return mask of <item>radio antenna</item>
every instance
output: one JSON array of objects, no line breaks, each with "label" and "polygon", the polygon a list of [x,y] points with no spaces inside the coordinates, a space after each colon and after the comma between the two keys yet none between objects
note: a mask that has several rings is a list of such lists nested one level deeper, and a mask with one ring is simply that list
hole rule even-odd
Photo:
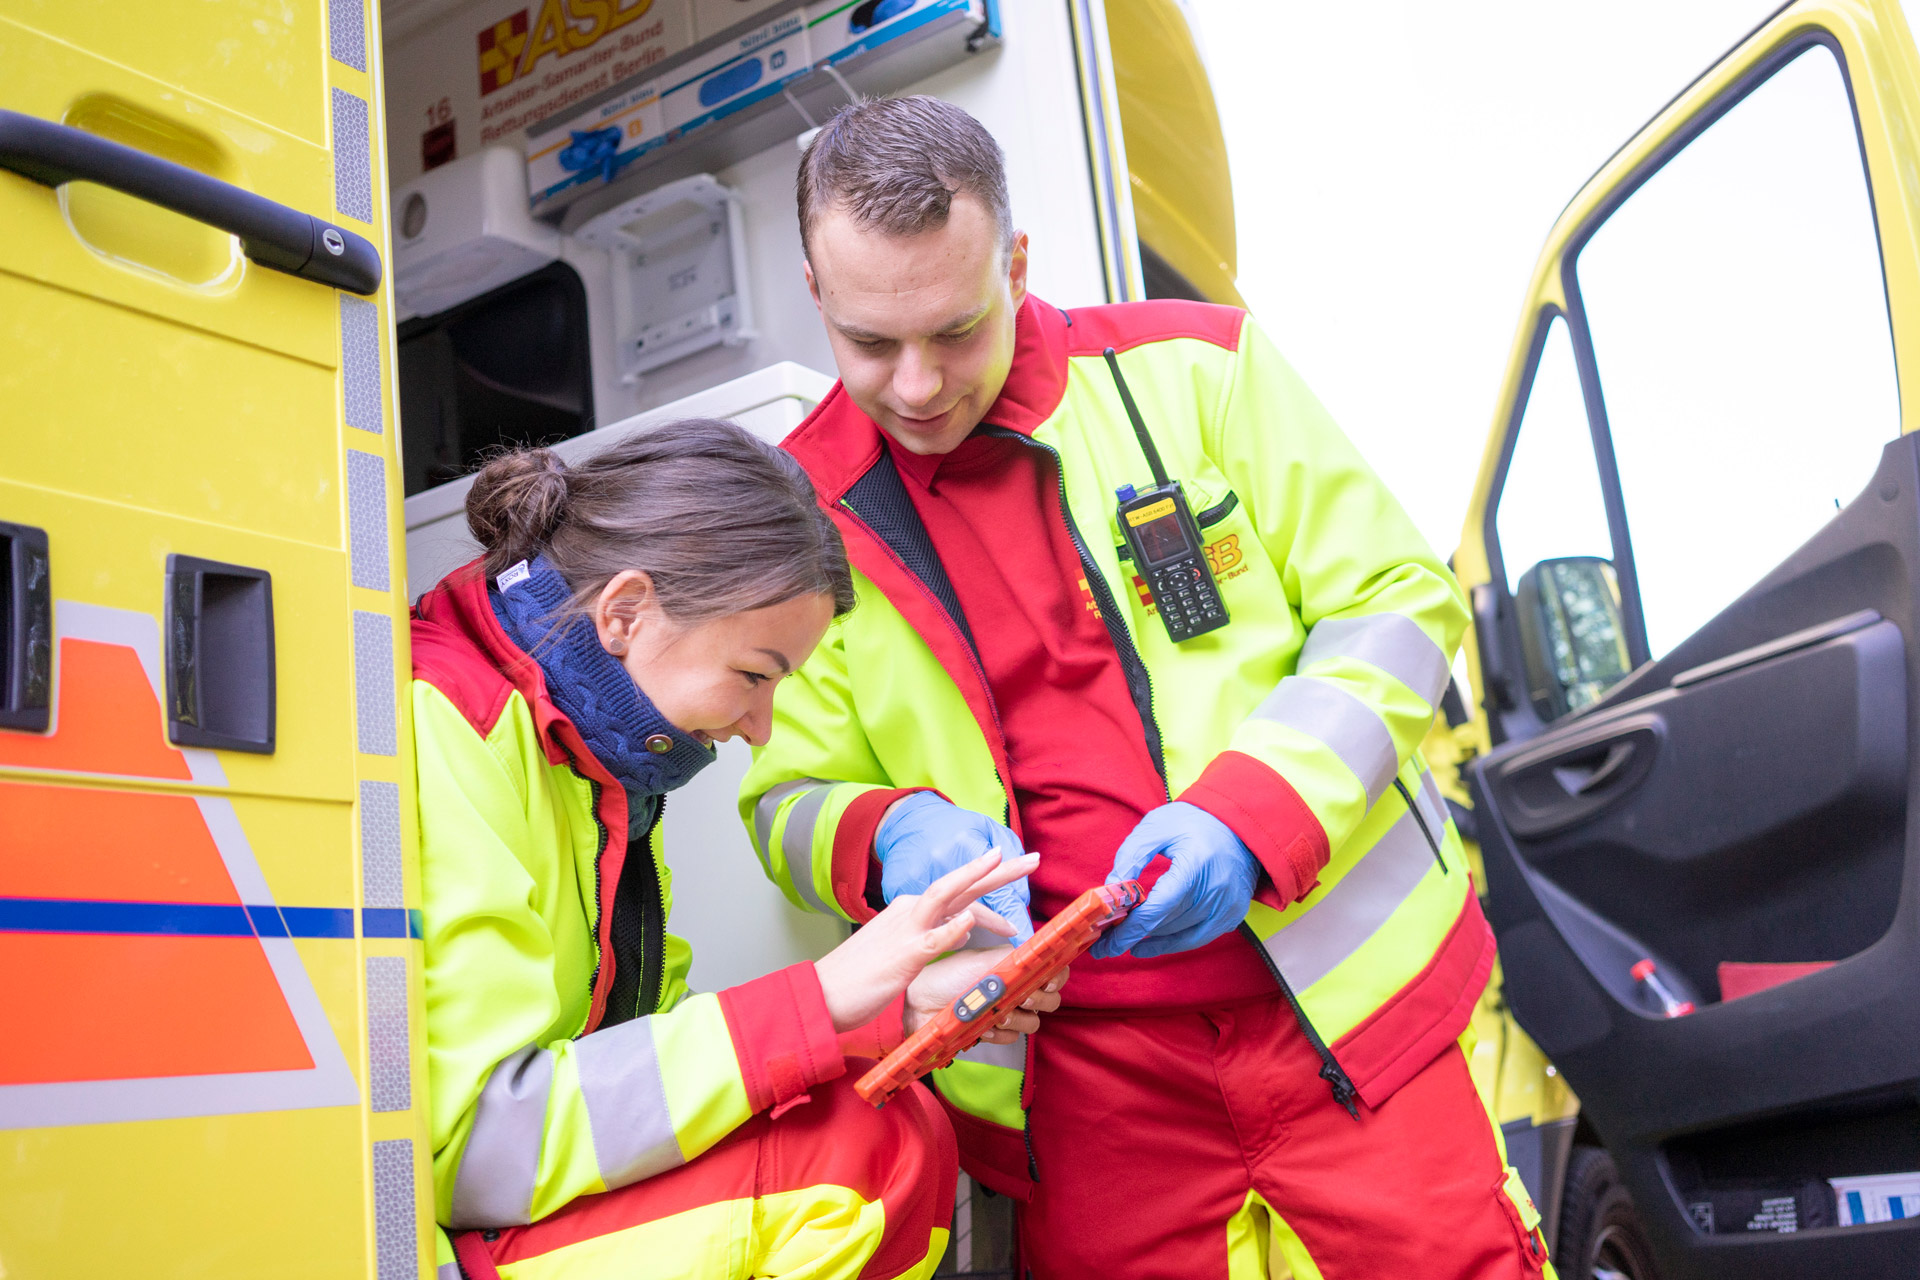
[{"label": "radio antenna", "polygon": [[1166,487],[1170,481],[1157,450],[1118,364],[1115,348],[1108,346],[1103,353],[1134,431],[1148,463],[1157,487]]}]

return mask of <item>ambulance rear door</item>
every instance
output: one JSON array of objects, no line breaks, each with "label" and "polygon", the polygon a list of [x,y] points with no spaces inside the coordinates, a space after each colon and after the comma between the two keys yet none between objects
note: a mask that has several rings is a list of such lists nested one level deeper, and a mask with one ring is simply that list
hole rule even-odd
[{"label": "ambulance rear door", "polygon": [[1920,388],[1920,63],[1900,10],[1883,0],[1786,5],[1685,90],[1603,167],[1560,217],[1538,267],[1456,567],[1475,604],[1474,674],[1490,749],[1467,769],[1511,1010],[1581,1097],[1583,1140],[1605,1144],[1640,1210],[1665,1278],[1913,1275],[1920,1260],[1920,921],[1920,751]]},{"label": "ambulance rear door", "polygon": [[411,770],[400,690],[408,666],[391,359],[377,9],[363,0],[0,1],[0,615],[0,1273],[10,1280],[112,1276],[421,1277],[434,1269],[421,1045],[417,884],[408,857]]}]

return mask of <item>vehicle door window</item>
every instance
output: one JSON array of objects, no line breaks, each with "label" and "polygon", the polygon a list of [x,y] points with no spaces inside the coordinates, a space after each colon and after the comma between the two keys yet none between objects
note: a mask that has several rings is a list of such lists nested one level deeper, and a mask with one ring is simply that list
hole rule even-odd
[{"label": "vehicle door window", "polygon": [[1515,591],[1524,573],[1543,561],[1572,557],[1610,558],[1613,553],[1590,429],[1565,319],[1554,315],[1548,324],[1495,512],[1495,533],[1509,593]]},{"label": "vehicle door window", "polygon": [[1624,503],[1649,653],[1657,660],[1783,561],[1868,483],[1885,444],[1899,433],[1898,392],[1877,236],[1848,86],[1834,53],[1815,43],[1783,65],[1692,140],[1608,216],[1578,253],[1576,272]]}]

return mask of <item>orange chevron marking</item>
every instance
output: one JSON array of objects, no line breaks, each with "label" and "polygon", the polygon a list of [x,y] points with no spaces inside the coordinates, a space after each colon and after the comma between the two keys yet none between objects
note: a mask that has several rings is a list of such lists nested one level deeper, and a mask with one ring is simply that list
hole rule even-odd
[{"label": "orange chevron marking", "polygon": [[184,756],[168,744],[160,704],[133,648],[68,637],[61,640],[59,659],[59,697],[56,726],[51,734],[0,733],[0,764],[27,767],[186,780],[192,777]]},{"label": "orange chevron marking", "polygon": [[106,1080],[303,1069],[314,1063],[258,941],[252,938],[0,933],[0,972],[9,976],[0,986],[0,1084]]},{"label": "orange chevron marking", "polygon": [[56,898],[236,904],[240,901],[198,808],[189,796],[18,784],[0,781],[0,897]]}]

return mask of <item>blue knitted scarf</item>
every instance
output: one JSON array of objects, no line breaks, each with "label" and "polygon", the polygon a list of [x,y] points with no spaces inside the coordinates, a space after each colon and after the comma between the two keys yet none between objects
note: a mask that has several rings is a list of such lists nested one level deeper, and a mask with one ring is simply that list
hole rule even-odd
[{"label": "blue knitted scarf", "polygon": [[[717,757],[715,752],[670,723],[643,693],[620,662],[603,648],[590,620],[583,615],[562,613],[573,594],[561,575],[544,556],[511,567],[489,586],[489,599],[498,620],[514,643],[540,663],[550,697],[579,730],[589,750],[627,790],[636,836],[641,828],[638,815],[650,814],[656,797],[682,786]],[[669,751],[655,753],[643,744],[661,734],[673,743]]]}]

